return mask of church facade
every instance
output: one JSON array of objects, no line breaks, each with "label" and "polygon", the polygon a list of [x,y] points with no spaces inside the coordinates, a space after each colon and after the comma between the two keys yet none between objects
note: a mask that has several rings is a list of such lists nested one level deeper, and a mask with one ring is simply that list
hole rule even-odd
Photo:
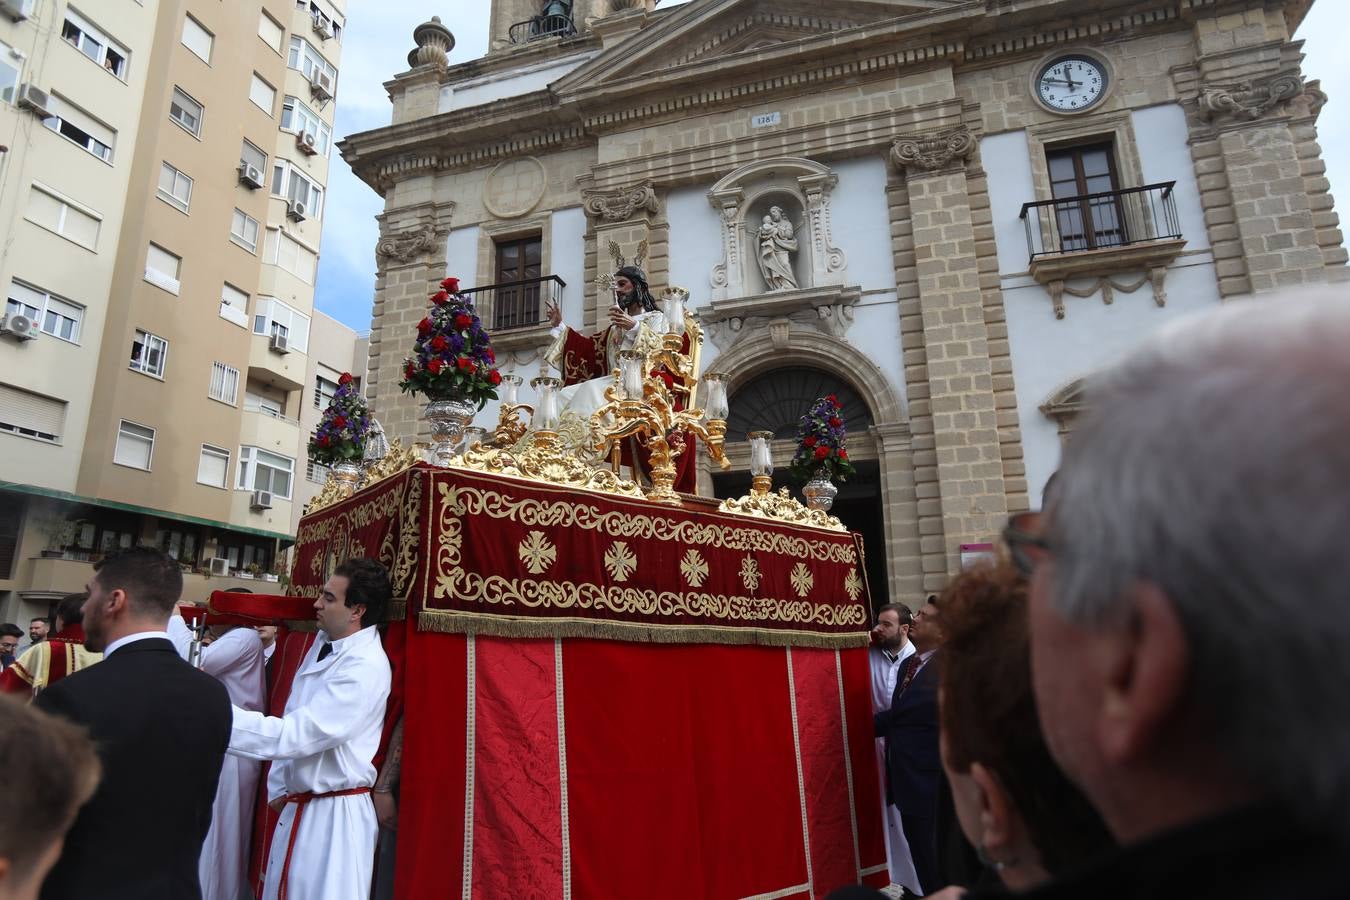
[{"label": "church facade", "polygon": [[[398,391],[403,360],[436,282],[451,275],[470,287],[505,374],[538,375],[550,336],[544,308],[557,301],[568,324],[597,331],[611,300],[595,279],[640,254],[653,290],[683,286],[706,331],[702,368],[730,376],[729,473],[706,467],[700,491],[738,496],[749,483],[745,431],[772,428],[780,470],[792,453],[796,419],[817,396],[835,392],[843,402],[858,479],[842,488],[836,511],[865,537],[874,596],[911,601],[941,586],[967,555],[994,540],[1008,513],[1036,506],[1081,402],[1080,379],[1178,316],[1281,288],[1344,278],[1346,256],[1317,141],[1317,117],[1325,101],[1293,38],[1311,0],[843,0],[697,0],[662,10],[648,0],[493,0],[491,46],[486,57],[450,66],[454,37],[435,20],[417,28],[408,68],[386,84],[394,106],[391,126],[349,137],[340,148],[359,176],[384,197],[370,352],[369,394],[388,435],[410,440],[423,430],[419,403]],[[490,405],[477,424],[497,421]]]}]

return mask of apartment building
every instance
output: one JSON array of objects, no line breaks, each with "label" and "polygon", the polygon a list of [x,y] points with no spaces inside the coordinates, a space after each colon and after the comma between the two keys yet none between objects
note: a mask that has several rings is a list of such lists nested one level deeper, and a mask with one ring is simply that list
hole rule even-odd
[{"label": "apartment building", "polygon": [[305,435],[300,419],[312,392],[314,291],[345,17],[339,0],[0,0],[0,192],[0,219],[9,238],[0,249],[0,279],[9,291],[0,338],[0,620],[44,613],[50,600],[83,585],[91,558],[131,543],[155,542],[182,562],[190,597],[226,583],[224,577],[268,573],[297,518],[297,481],[303,477]]}]

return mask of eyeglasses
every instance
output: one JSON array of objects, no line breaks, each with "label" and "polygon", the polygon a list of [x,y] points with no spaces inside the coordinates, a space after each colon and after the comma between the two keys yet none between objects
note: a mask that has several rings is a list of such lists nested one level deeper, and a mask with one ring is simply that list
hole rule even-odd
[{"label": "eyeglasses", "polygon": [[1002,538],[1009,551],[1010,558],[1015,567],[1025,576],[1030,576],[1035,568],[1052,550],[1051,544],[1041,533],[1041,512],[1024,512],[1012,515],[1002,532]]}]

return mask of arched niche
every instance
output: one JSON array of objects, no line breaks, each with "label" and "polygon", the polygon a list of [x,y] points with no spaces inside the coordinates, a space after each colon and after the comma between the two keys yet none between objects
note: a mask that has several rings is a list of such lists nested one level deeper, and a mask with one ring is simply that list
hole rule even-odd
[{"label": "arched niche", "polygon": [[760,250],[759,233],[763,218],[773,206],[780,207],[792,223],[798,246],[792,267],[799,289],[846,284],[846,254],[834,244],[831,222],[831,195],[838,178],[827,166],[808,159],[784,157],[758,161],[739,168],[716,182],[707,197],[720,216],[724,257],[710,275],[713,301],[753,296],[770,292],[757,262]]}]

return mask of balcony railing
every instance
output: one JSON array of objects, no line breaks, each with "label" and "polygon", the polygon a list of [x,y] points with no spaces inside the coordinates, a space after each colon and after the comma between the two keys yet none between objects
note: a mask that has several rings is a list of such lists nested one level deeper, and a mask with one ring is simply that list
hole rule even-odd
[{"label": "balcony railing", "polygon": [[470,295],[478,310],[491,310],[491,329],[495,331],[535,326],[545,321],[545,310],[548,304],[559,302],[565,282],[555,274],[536,278],[500,283],[464,290],[463,294]]},{"label": "balcony railing", "polygon": [[571,16],[556,14],[538,16],[531,19],[513,24],[509,29],[508,36],[511,43],[520,44],[552,37],[563,37],[575,34],[575,28]]},{"label": "balcony railing", "polygon": [[1156,241],[1181,239],[1182,234],[1173,191],[1176,182],[1165,182],[1141,187],[1024,204],[1020,216],[1025,226],[1030,257],[1033,262],[1044,256],[1124,247]]}]

